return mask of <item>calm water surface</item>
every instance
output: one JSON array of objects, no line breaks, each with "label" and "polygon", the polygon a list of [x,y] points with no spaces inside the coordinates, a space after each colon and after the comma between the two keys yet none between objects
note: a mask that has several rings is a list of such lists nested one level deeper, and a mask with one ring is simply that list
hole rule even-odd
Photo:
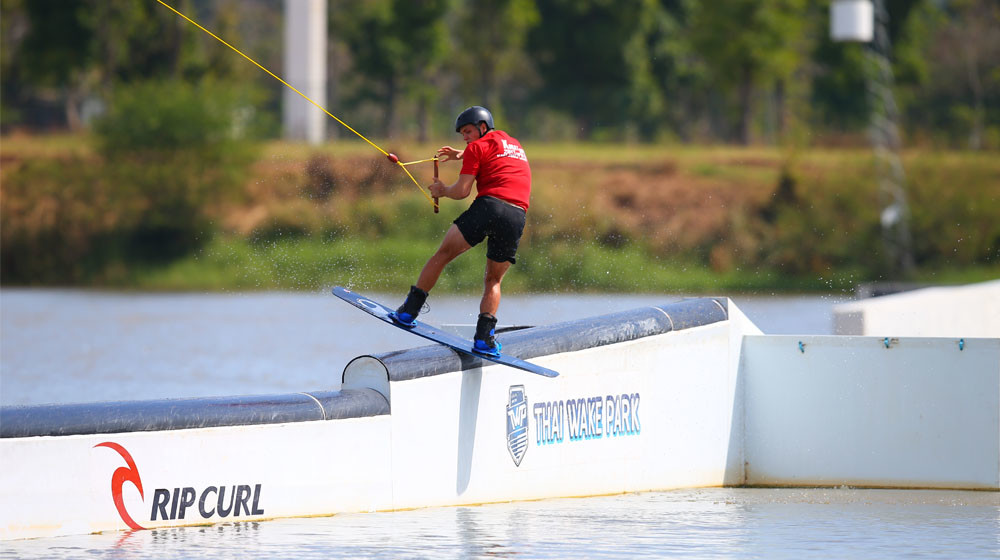
[{"label": "calm water surface", "polygon": [[[839,489],[709,489],[367,514],[1,542],[0,558],[321,558],[634,557],[721,558],[1000,558],[1000,494],[994,493]],[[424,341],[381,324],[327,294],[124,294],[82,291],[0,290],[0,402],[4,405],[274,393],[337,388],[344,364],[357,355],[422,345]],[[499,316],[504,324],[546,324],[673,301],[677,296],[608,296],[548,295],[505,297]],[[767,334],[829,334],[832,329],[831,305],[848,298],[807,296],[770,298],[735,297],[735,303]],[[439,324],[475,322],[477,297],[433,297],[427,320]],[[371,295],[393,307],[402,296]]]},{"label": "calm water surface", "polygon": [[328,558],[332,557],[363,558],[752,558],[785,559],[839,558],[929,558],[952,559],[996,558],[1000,553],[1000,506],[996,493],[972,492],[827,489],[783,490],[769,489],[705,489],[451,508],[436,508],[386,513],[347,514],[324,518],[297,519],[17,541],[2,543],[2,557],[15,558]]},{"label": "calm water surface", "polygon": [[[383,324],[326,293],[182,294],[128,294],[67,290],[4,290],[0,292],[0,404],[5,405],[282,393],[338,388],[343,367],[358,355],[425,345],[426,341]],[[681,296],[549,295],[505,297],[499,313],[501,324],[540,325],[677,301]],[[736,298],[736,303],[768,334],[819,334],[831,332],[833,298],[812,297]],[[425,320],[435,324],[474,324],[478,313],[478,297],[433,297]],[[404,295],[369,294],[394,308]]]}]

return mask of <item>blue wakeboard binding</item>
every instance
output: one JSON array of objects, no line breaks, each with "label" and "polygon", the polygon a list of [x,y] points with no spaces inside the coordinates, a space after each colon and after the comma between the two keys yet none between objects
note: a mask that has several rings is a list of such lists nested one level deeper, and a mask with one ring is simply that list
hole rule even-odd
[{"label": "blue wakeboard binding", "polygon": [[409,294],[403,304],[394,312],[390,312],[389,316],[394,322],[407,327],[412,327],[416,325],[416,318],[421,311],[429,294],[415,286],[411,286]]},{"label": "blue wakeboard binding", "polygon": [[502,345],[495,337],[495,329],[497,322],[497,318],[491,314],[487,313],[481,313],[478,318],[475,336],[474,337],[472,350],[477,353],[492,356],[499,356]]}]

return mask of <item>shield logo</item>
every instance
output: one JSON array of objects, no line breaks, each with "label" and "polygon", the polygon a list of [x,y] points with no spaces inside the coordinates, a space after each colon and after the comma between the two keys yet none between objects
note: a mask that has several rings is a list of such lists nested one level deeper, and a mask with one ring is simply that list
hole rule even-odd
[{"label": "shield logo", "polygon": [[509,399],[506,409],[507,419],[506,423],[507,431],[507,446],[516,467],[519,465],[525,454],[528,444],[528,404],[523,384],[509,387]]}]

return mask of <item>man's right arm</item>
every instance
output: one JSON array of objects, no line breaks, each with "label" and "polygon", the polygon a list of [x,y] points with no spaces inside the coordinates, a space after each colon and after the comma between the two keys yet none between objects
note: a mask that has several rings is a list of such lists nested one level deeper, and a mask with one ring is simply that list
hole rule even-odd
[{"label": "man's right arm", "polygon": [[467,174],[460,174],[456,183],[448,187],[446,196],[453,199],[460,200],[466,198],[471,192],[473,184],[476,176]]},{"label": "man's right arm", "polygon": [[466,198],[471,192],[472,186],[475,180],[475,176],[467,174],[460,174],[458,180],[452,185],[445,185],[438,179],[430,185],[429,190],[433,197],[445,197],[460,200]]}]

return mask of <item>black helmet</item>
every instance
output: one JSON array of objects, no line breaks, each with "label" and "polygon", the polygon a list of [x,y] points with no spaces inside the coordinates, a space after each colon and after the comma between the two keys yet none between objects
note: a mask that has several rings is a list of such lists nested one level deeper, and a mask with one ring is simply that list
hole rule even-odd
[{"label": "black helmet", "polygon": [[494,122],[492,114],[486,108],[479,106],[472,106],[463,111],[457,118],[455,124],[455,129],[458,133],[462,127],[468,124],[477,125],[481,122],[485,122],[489,131],[494,129]]}]

